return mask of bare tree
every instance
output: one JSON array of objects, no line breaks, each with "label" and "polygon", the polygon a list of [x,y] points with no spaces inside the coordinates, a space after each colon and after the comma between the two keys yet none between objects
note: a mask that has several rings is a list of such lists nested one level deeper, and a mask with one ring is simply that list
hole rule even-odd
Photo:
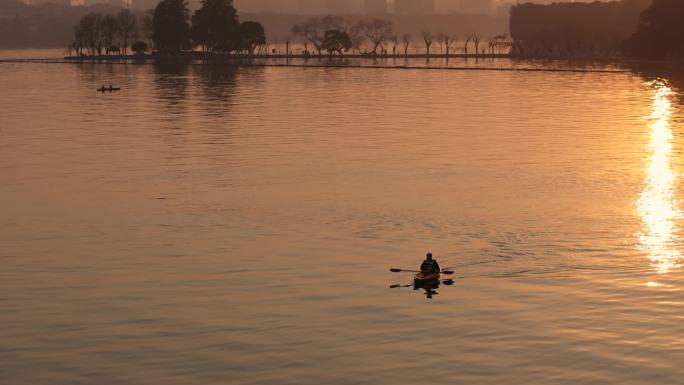
[{"label": "bare tree", "polygon": [[366,38],[362,31],[362,26],[357,23],[353,25],[348,29],[347,33],[350,38],[352,44],[352,48],[356,50],[358,54],[363,55],[369,55],[365,47]]},{"label": "bare tree", "polygon": [[103,15],[99,13],[89,13],[80,20],[75,31],[79,36],[84,44],[84,46],[88,48],[92,56],[99,55],[101,54],[102,44],[102,34],[101,27]]},{"label": "bare tree", "polygon": [[474,33],[470,35],[470,38],[473,42],[475,46],[475,54],[476,56],[479,55],[479,47],[482,37],[481,35],[477,33]]},{"label": "bare tree", "polygon": [[138,29],[136,16],[128,9],[123,9],[117,14],[117,18],[119,26],[119,37],[120,37],[123,54],[126,55],[128,47],[131,42],[138,37]]},{"label": "bare tree", "polygon": [[82,56],[83,50],[87,45],[87,37],[83,30],[80,23],[75,26],[73,30],[74,34],[74,38],[70,44],[70,47],[75,50],[76,56]]},{"label": "bare tree", "polygon": [[447,58],[449,55],[451,46],[457,41],[457,36],[444,33],[440,33],[438,37],[439,41],[444,45]]},{"label": "bare tree", "polygon": [[393,27],[391,22],[377,18],[370,21],[364,21],[362,20],[357,23],[358,30],[370,41],[373,46],[372,50],[369,53],[376,55],[379,47],[384,52],[386,42],[388,41],[393,34]]},{"label": "bare tree", "polygon": [[323,45],[325,33],[328,30],[334,29],[339,30],[345,30],[344,25],[344,19],[338,16],[328,15],[320,19],[316,18],[310,18],[302,23],[294,25],[291,30],[293,35],[301,37],[315,46],[319,57],[322,56]]},{"label": "bare tree", "polygon": [[431,32],[427,30],[423,30],[421,33],[426,48],[427,56],[430,56],[430,46],[432,45],[434,37],[432,33]]},{"label": "bare tree", "polygon": [[286,56],[292,55],[291,54],[291,41],[292,39],[290,35],[288,34],[287,33],[284,37],[285,47]]},{"label": "bare tree", "polygon": [[106,53],[113,52],[111,49],[114,45],[114,41],[116,37],[119,33],[119,25],[118,21],[116,17],[112,15],[106,15],[102,20],[101,24],[102,32],[102,36],[106,52]]},{"label": "bare tree", "polygon": [[397,34],[395,33],[389,37],[389,40],[392,45],[392,56],[395,57],[396,57],[397,53],[397,47],[399,43],[399,38]]},{"label": "bare tree", "polygon": [[406,33],[402,35],[402,41],[404,52],[404,56],[407,56],[409,47],[412,41],[412,37],[410,34]]},{"label": "bare tree", "polygon": [[511,49],[512,43],[507,34],[503,33],[505,34],[497,35],[490,39],[489,44],[490,50],[493,55],[496,50],[499,55],[501,55],[503,49]]},{"label": "bare tree", "polygon": [[292,28],[291,31],[293,35],[302,37],[305,41],[313,44],[318,53],[320,57],[323,46],[324,36],[324,32],[321,27],[319,19],[311,18],[299,24],[295,24]]},{"label": "bare tree", "polygon": [[465,43],[464,46],[464,53],[467,58],[468,55],[468,47],[469,43],[472,39],[473,34],[468,34],[466,37]]},{"label": "bare tree", "polygon": [[141,23],[140,31],[143,39],[150,45],[152,44],[153,26],[153,20],[154,10],[150,9],[145,12],[142,18]]}]

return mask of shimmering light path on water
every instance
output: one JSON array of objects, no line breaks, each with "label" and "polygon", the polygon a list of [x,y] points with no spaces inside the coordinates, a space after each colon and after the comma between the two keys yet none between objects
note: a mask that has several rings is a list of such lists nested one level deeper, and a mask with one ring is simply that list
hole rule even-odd
[{"label": "shimmering light path on water", "polygon": [[[0,182],[0,384],[9,384],[525,384],[676,384],[684,377],[684,318],[681,222],[682,82],[676,78],[624,73],[500,72],[334,68],[232,68],[224,66],[5,64],[0,64]],[[455,283],[427,300],[423,291],[389,285],[411,283],[411,276],[388,272],[389,267],[415,268],[428,250],[446,267],[455,268]],[[94,89],[112,83],[123,90],[102,95]]]},{"label": "shimmering light path on water", "polygon": [[646,185],[638,203],[639,211],[646,227],[645,231],[641,233],[640,238],[643,246],[648,253],[654,265],[659,272],[665,273],[680,265],[682,256],[678,247],[680,243],[676,221],[681,215],[679,208],[680,198],[676,196],[675,185],[677,176],[670,167],[670,159],[672,155],[672,146],[673,134],[670,125],[670,116],[672,112],[672,105],[670,99],[673,95],[671,90],[663,81],[654,81],[655,96],[653,98],[653,111],[651,115],[652,138],[650,146],[653,152],[648,169]]}]

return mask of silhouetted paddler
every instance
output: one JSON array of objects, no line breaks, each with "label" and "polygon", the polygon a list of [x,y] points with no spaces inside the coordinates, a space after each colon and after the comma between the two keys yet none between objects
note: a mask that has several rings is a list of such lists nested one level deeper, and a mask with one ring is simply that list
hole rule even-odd
[{"label": "silhouetted paddler", "polygon": [[432,260],[432,255],[431,253],[427,253],[426,258],[422,263],[420,267],[421,272],[428,273],[437,273],[441,271],[439,265],[436,260]]}]

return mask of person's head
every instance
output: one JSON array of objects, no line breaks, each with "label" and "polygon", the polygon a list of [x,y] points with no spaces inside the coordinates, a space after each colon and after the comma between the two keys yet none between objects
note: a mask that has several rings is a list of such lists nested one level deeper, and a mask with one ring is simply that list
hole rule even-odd
[{"label": "person's head", "polygon": [[426,256],[428,260],[432,260],[432,255],[431,253],[427,253]]}]

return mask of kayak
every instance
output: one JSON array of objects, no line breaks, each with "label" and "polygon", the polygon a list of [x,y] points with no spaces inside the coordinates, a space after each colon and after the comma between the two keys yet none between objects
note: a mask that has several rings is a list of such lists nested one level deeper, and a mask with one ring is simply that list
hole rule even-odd
[{"label": "kayak", "polygon": [[435,289],[440,286],[440,279],[441,273],[421,273],[414,274],[414,280],[413,284],[414,290],[421,289],[426,289],[430,290]]},{"label": "kayak", "polygon": [[427,283],[432,282],[439,281],[441,274],[438,272],[433,272],[429,273],[419,272],[414,275],[414,282],[417,283]]}]

